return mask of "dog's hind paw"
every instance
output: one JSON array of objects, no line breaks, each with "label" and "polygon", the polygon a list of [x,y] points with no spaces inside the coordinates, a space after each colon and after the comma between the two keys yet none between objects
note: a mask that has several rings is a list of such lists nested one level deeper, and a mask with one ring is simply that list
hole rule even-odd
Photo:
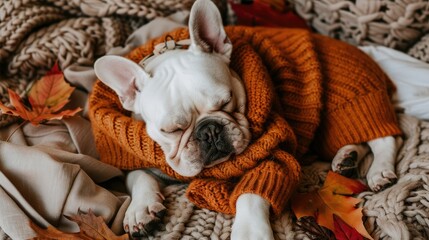
[{"label": "dog's hind paw", "polygon": [[372,191],[377,192],[382,190],[392,185],[397,182],[397,177],[395,173],[393,171],[389,170],[382,170],[384,171],[376,172],[369,172],[367,176],[368,185]]},{"label": "dog's hind paw", "polygon": [[348,153],[346,153],[340,158],[338,157],[335,162],[334,160],[333,163],[332,168],[334,172],[338,173],[344,176],[350,177],[353,176],[356,171],[357,165],[357,153],[356,151],[352,151]]},{"label": "dog's hind paw", "polygon": [[338,151],[332,162],[332,170],[335,172],[347,177],[351,177],[357,174],[357,169],[358,165],[361,160],[369,151],[368,146],[361,144],[357,145],[347,145],[338,150]]},{"label": "dog's hind paw", "polygon": [[142,200],[137,201],[137,199],[132,200],[130,205],[126,211],[124,221],[123,220],[124,230],[127,232],[134,238],[144,237],[150,235],[157,226],[161,221],[167,210],[162,203],[164,199],[161,193],[157,193],[155,197],[150,198],[146,198]]}]

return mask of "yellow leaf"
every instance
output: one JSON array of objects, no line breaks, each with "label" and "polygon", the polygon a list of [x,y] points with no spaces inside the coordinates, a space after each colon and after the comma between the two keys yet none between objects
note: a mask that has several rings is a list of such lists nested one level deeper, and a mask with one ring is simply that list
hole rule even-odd
[{"label": "yellow leaf", "polygon": [[10,101],[13,108],[8,108],[0,102],[0,109],[2,113],[18,116],[30,122],[34,125],[37,125],[42,122],[47,120],[60,119],[66,116],[72,116],[81,110],[80,108],[58,112],[60,110],[69,102],[69,98],[75,88],[70,86],[65,80],[62,73],[58,68],[57,63],[50,72],[35,83],[30,90],[28,94],[28,100],[31,106],[31,108],[24,105],[23,101],[19,95],[9,89],[8,90]]}]

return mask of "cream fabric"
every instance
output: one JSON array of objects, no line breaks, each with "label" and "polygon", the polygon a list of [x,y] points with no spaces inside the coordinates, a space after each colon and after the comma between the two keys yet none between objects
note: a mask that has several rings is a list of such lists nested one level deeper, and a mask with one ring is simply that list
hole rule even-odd
[{"label": "cream fabric", "polygon": [[[35,127],[29,124],[25,125],[22,129],[15,132],[9,142],[0,141],[0,184],[1,190],[0,195],[1,203],[0,226],[12,239],[24,239],[35,236],[28,223],[29,216],[42,226],[53,225],[64,231],[78,231],[78,226],[62,216],[77,214],[78,209],[85,211],[92,209],[97,215],[101,215],[108,222],[114,219],[124,217],[116,213],[122,206],[129,204],[126,195],[118,196],[96,184],[124,175],[120,170],[100,162],[92,156],[83,154],[84,152],[95,153],[95,149],[84,148],[80,146],[85,145],[94,147],[93,140],[80,131],[68,132],[71,130],[82,127],[84,129],[89,127],[89,122],[79,116],[67,123],[56,121],[46,126]],[[0,133],[1,139],[6,139],[17,126],[13,125],[8,128],[1,129]],[[79,144],[75,145],[74,139],[79,139]]]},{"label": "cream fabric", "polygon": [[429,120],[429,64],[425,62],[416,59],[402,52],[389,48],[381,46],[368,46],[359,48],[373,58],[391,79],[395,84],[397,88],[397,93],[394,99],[394,103],[397,108],[403,109],[406,114],[414,116],[420,119]]},{"label": "cream fabric", "polygon": [[[12,136],[8,142],[5,141],[19,125],[15,124],[5,128],[0,128],[0,184],[0,229],[12,239],[26,239],[35,237],[35,233],[29,226],[30,219],[41,226],[53,225],[59,229],[68,232],[74,232],[78,230],[78,226],[63,216],[76,214],[78,210],[87,211],[91,208],[95,214],[103,217],[107,223],[111,223],[112,230],[117,234],[123,233],[122,220],[131,198],[125,193],[116,192],[100,186],[101,182],[104,186],[111,182],[117,186],[116,178],[123,179],[123,173],[118,169],[97,160],[98,156],[92,135],[90,123],[86,118],[87,92],[91,91],[91,83],[97,79],[92,68],[75,64],[65,69],[65,76],[73,85],[79,87],[72,95],[69,107],[79,106],[83,108],[82,116],[77,116],[59,121],[53,121],[37,126],[26,124],[18,129]],[[169,18],[158,18],[138,29],[127,41],[127,46],[115,48],[109,54],[125,54],[134,47],[144,43],[147,39],[158,36],[175,28],[182,26],[189,13],[185,11],[177,13]],[[124,184],[121,180],[120,186]],[[124,190],[123,186],[119,188]]]}]

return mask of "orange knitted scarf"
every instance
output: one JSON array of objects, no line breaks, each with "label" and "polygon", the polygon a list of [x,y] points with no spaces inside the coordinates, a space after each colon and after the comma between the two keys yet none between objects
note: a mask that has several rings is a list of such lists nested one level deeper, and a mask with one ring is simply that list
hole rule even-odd
[{"label": "orange knitted scarf", "polygon": [[[269,201],[275,214],[281,213],[288,199],[297,185],[300,177],[300,165],[298,161],[311,149],[327,160],[331,159],[339,148],[347,144],[364,142],[378,137],[401,134],[391,105],[389,93],[393,88],[386,76],[370,58],[356,48],[341,42],[311,33],[305,30],[234,27],[227,27],[226,31],[233,44],[233,51],[230,67],[238,73],[244,82],[247,94],[248,107],[246,115],[249,121],[252,134],[252,142],[243,153],[225,162],[205,170],[193,178],[185,178],[174,172],[165,162],[163,153],[159,146],[149,138],[145,130],[145,124],[129,117],[129,113],[123,109],[115,93],[99,81],[95,85],[90,100],[90,116],[98,150],[102,161],[124,169],[133,169],[145,167],[156,167],[173,177],[189,183],[186,196],[198,206],[230,214],[235,213],[235,203],[239,195],[246,193],[256,193]],[[132,51],[128,57],[136,62],[152,52],[154,45],[164,40],[164,36]],[[176,40],[189,38],[188,29],[180,29],[170,33]]]}]

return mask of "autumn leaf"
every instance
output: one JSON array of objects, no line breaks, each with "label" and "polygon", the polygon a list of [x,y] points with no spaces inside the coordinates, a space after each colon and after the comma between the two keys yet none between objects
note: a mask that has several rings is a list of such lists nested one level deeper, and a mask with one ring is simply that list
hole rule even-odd
[{"label": "autumn leaf", "polygon": [[347,178],[330,171],[327,176],[324,184],[321,189],[314,192],[306,193],[298,193],[291,199],[292,209],[298,219],[305,216],[311,216],[315,217],[318,224],[327,228],[335,233],[334,214],[340,218],[348,225],[354,228],[363,236],[369,239],[373,239],[366,230],[362,221],[362,208],[358,208],[357,204],[361,202],[361,199],[354,198],[352,195],[359,193],[366,189],[364,185],[358,181]]},{"label": "autumn leaf", "polygon": [[67,116],[73,116],[82,109],[78,108],[73,110],[66,110],[59,112],[69,101],[69,98],[75,88],[70,86],[65,80],[63,74],[59,69],[56,63],[52,70],[34,84],[31,88],[27,95],[31,108],[26,106],[23,102],[24,102],[18,94],[9,89],[8,90],[10,102],[13,108],[7,107],[0,102],[0,110],[3,114],[7,114],[20,117],[28,121],[34,125],[37,125],[46,120],[61,119]]},{"label": "autumn leaf", "polygon": [[335,228],[334,233],[337,240],[363,240],[363,239],[362,235],[359,234],[356,229],[353,228],[346,224],[342,219],[335,215],[334,216],[334,224]]},{"label": "autumn leaf", "polygon": [[317,224],[315,218],[313,217],[305,216],[307,217],[302,217],[298,220],[296,222],[297,227],[298,225],[298,229],[300,229],[305,232],[307,236],[311,239],[324,240],[335,240],[335,238],[333,235],[333,233],[326,228],[321,226]]},{"label": "autumn leaf", "polygon": [[92,239],[86,236],[82,236],[81,237],[79,233],[65,233],[58,230],[55,227],[49,226],[46,228],[42,228],[37,225],[31,221],[29,223],[31,228],[35,231],[38,236],[32,239],[35,239],[33,240],[46,239],[62,239],[75,240],[79,240],[83,239],[86,240],[90,240]]},{"label": "autumn leaf", "polygon": [[91,240],[95,239],[104,240],[129,240],[128,234],[124,234],[120,236],[116,236],[106,224],[101,216],[96,216],[90,209],[87,214],[79,210],[77,215],[69,216],[64,216],[68,219],[78,224],[80,228],[80,231],[76,233],[66,233],[62,232],[51,226],[45,229],[41,228],[30,221],[30,225],[35,232],[39,235],[33,239],[68,239],[73,240],[78,239]]}]

